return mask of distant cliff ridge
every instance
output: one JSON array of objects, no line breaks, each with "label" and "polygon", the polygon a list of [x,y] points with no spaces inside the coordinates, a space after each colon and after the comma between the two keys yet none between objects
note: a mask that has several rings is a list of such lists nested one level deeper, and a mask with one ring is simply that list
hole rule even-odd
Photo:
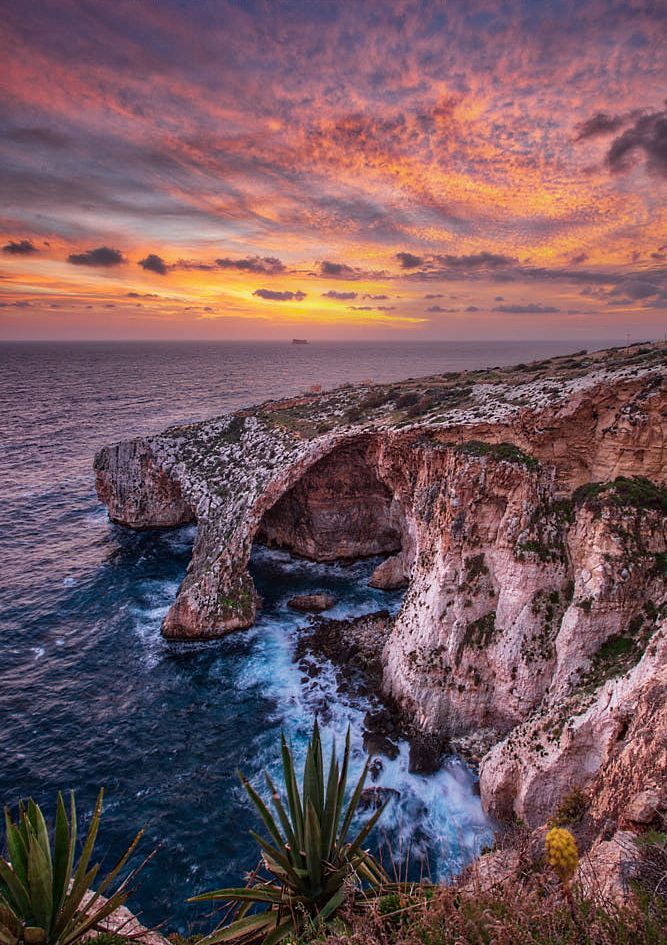
[{"label": "distant cliff ridge", "polygon": [[[405,599],[381,655],[385,690],[426,730],[482,745],[481,786],[485,807],[501,818],[517,815],[533,824],[541,823],[574,782],[588,786],[598,779],[599,817],[630,803],[634,794],[655,789],[665,805],[667,664],[665,486],[666,347],[649,345],[555,358],[527,365],[429,377],[403,383],[345,388],[268,403],[230,415],[103,448],[95,459],[98,492],[113,521],[135,528],[198,523],[192,562],[162,628],[171,639],[206,639],[252,625],[258,602],[246,565],[255,539],[319,561],[386,554],[371,580],[379,587],[407,586]],[[655,707],[650,738],[636,731],[640,705]],[[624,751],[630,751],[634,778],[611,778]],[[614,785],[613,796],[605,796],[605,771]],[[627,746],[643,745],[638,759]]]}]

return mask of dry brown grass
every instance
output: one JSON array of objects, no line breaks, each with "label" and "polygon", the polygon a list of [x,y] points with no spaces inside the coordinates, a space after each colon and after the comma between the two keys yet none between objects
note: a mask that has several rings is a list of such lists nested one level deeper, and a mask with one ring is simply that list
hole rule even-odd
[{"label": "dry brown grass", "polygon": [[325,945],[665,945],[667,941],[667,910],[664,900],[640,882],[622,902],[596,895],[586,897],[577,886],[569,894],[549,871],[519,871],[492,886],[473,879],[464,887],[415,887],[372,900],[358,896],[350,900],[338,924],[326,934],[314,934],[310,940]]}]

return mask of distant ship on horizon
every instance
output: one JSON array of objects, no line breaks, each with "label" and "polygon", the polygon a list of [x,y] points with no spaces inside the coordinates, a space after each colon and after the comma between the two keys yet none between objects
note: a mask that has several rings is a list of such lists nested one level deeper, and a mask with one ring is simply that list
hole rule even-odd
[{"label": "distant ship on horizon", "polygon": [[295,345],[304,345],[308,344],[308,343],[307,339],[292,338],[292,344]]}]

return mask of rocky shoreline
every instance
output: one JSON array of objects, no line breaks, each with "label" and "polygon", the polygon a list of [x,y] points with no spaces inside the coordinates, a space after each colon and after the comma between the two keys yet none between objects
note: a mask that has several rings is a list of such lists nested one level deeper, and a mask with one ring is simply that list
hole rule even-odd
[{"label": "rocky shoreline", "polygon": [[[312,672],[307,650],[341,654],[382,692],[384,702],[410,721],[410,734],[425,765],[448,745],[479,762],[481,795],[485,810],[500,821],[519,819],[537,829],[575,788],[587,797],[592,852],[627,826],[629,814],[648,795],[655,798],[655,818],[667,809],[667,499],[666,484],[667,348],[657,344],[573,355],[530,364],[306,395],[107,447],[95,459],[98,493],[114,522],[138,528],[198,522],[192,563],[162,627],[167,639],[210,639],[252,625],[259,603],[247,566],[254,540],[321,562],[384,555],[370,582],[376,587],[408,589],[395,620],[376,614],[348,624],[314,618],[300,653],[305,678]],[[369,725],[368,746],[378,756],[391,748],[395,711]]]},{"label": "rocky shoreline", "polygon": [[[299,632],[294,657],[304,675],[303,680],[317,676],[322,659],[327,661],[335,668],[338,692],[350,696],[353,700],[371,696],[374,705],[364,716],[364,748],[372,758],[371,779],[375,780],[382,769],[382,757],[394,760],[399,754],[398,742],[402,740],[409,743],[409,773],[431,774],[438,770],[447,754],[453,752],[447,738],[423,732],[405,715],[400,705],[387,696],[382,687],[383,672],[382,651],[392,632],[393,619],[387,609],[348,619],[336,619],[315,617]],[[456,753],[474,764],[475,758],[458,749]],[[326,719],[326,706],[322,707]]]}]

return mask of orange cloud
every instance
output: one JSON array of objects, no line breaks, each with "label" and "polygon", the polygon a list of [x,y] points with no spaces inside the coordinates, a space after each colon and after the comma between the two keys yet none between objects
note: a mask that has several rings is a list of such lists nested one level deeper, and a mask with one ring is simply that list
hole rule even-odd
[{"label": "orange cloud", "polygon": [[[666,301],[659,249],[666,233],[659,117],[665,95],[663,60],[666,25],[645,0],[503,6],[490,0],[464,5],[385,0],[376,4],[295,5],[287,0],[259,9],[226,2],[210,5],[88,4],[85,11],[73,0],[48,1],[6,11],[0,43],[4,67],[0,81],[0,237],[4,246],[32,245],[38,252],[1,253],[0,325],[20,315],[27,334],[48,322],[49,306],[67,304],[82,334],[95,333],[94,306],[110,305],[120,333],[150,313],[151,332],[177,321],[185,333],[199,319],[225,326],[255,320],[276,334],[298,320],[318,330],[443,333],[465,313],[474,331],[516,327],[517,316],[548,317],[552,334],[585,315],[605,331],[617,331],[623,299],[634,322],[659,331]],[[403,269],[395,257],[400,251],[427,260],[495,255],[513,261],[489,271],[441,265]],[[658,290],[640,299],[610,293],[645,273]],[[390,303],[349,309],[345,296],[352,292],[392,296]],[[460,297],[425,306],[425,288]],[[506,311],[494,302],[500,284]],[[105,266],[105,248],[118,254]]]}]

